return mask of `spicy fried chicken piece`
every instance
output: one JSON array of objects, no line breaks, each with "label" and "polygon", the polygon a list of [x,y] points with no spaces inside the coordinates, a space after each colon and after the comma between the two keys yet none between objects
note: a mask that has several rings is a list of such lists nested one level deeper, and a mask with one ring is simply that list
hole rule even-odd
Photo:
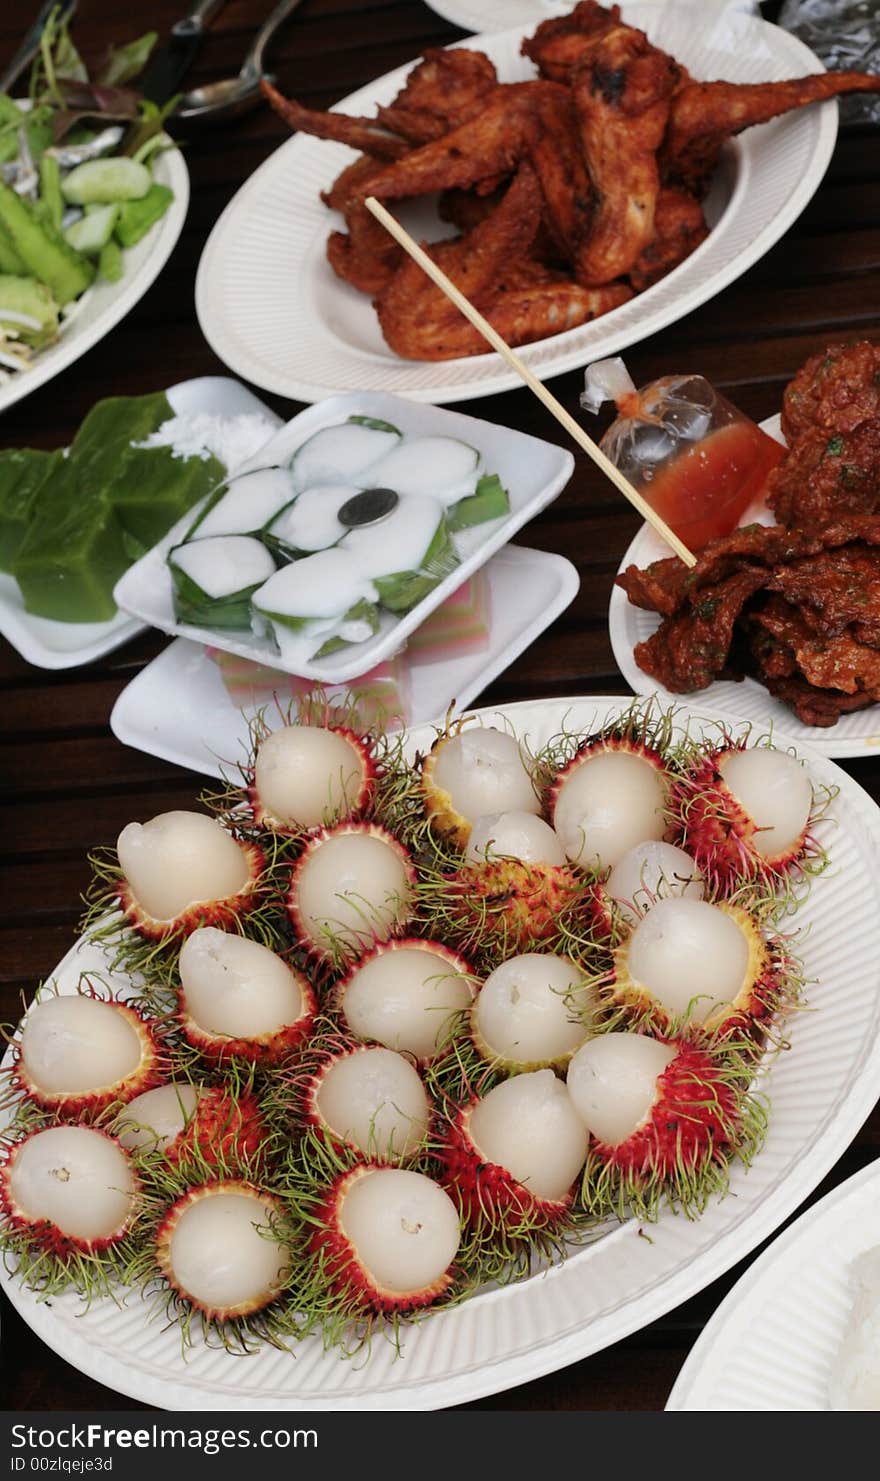
[{"label": "spicy fried chicken piece", "polygon": [[735,625],[745,604],[766,582],[766,571],[759,568],[747,568],[725,578],[716,585],[705,587],[682,615],[667,617],[651,637],[635,646],[634,655],[639,668],[673,692],[684,693],[705,688],[725,670],[733,641]]},{"label": "spicy fried chicken piece", "polygon": [[567,89],[543,87],[533,93],[534,105],[526,125],[528,155],[540,183],[545,205],[544,223],[562,258],[573,265],[592,228],[594,211],[593,191],[579,142],[576,117],[570,93]]},{"label": "spicy fried chicken piece", "polygon": [[334,231],[328,237],[326,247],[327,258],[335,274],[360,291],[372,295],[380,292],[390,282],[405,256],[404,251],[367,209],[360,199],[350,200],[345,210],[346,232]]},{"label": "spicy fried chicken piece", "polygon": [[321,199],[329,208],[344,212],[361,185],[368,186],[370,180],[382,166],[382,162],[368,155],[362,155],[344,168],[328,190],[321,192]]},{"label": "spicy fried chicken piece", "polygon": [[332,140],[346,144],[355,149],[380,158],[395,159],[407,153],[411,146],[406,140],[394,134],[375,120],[331,111],[309,110],[295,100],[284,98],[267,79],[263,78],[260,83],[261,90],[273,108],[292,130],[303,132],[327,140]]},{"label": "spicy fried chicken piece", "polygon": [[674,59],[651,45],[643,32],[622,25],[606,34],[590,51],[572,77],[572,95],[578,122],[579,138],[596,199],[590,233],[577,252],[574,263],[577,280],[586,285],[602,285],[631,272],[654,235],[656,207],[660,184],[656,155],[665,133],[673,93],[680,82],[681,71]]},{"label": "spicy fried chicken piece", "polygon": [[874,513],[880,510],[880,416],[860,423],[853,431],[845,433],[814,427],[799,435],[783,460],[772,472],[768,481],[768,503],[782,524],[813,529],[847,513]]},{"label": "spicy fried chicken piece", "polygon": [[866,708],[876,702],[869,693],[859,692],[849,695],[831,690],[816,689],[798,676],[781,678],[759,675],[771,694],[786,703],[804,725],[820,728],[828,728],[836,724],[841,714],[850,713]]},{"label": "spicy fried chicken piece", "polygon": [[[880,651],[859,642],[851,633],[843,630],[832,637],[817,637],[796,606],[779,599],[772,600],[752,613],[748,620],[750,625],[769,634],[777,649],[788,652],[791,668],[786,678],[798,674],[815,689],[832,689],[848,695],[864,693],[874,700],[880,699]],[[760,639],[755,639],[752,650],[760,661],[766,657],[766,650],[762,649]],[[764,666],[778,670],[781,666],[777,660]]]},{"label": "spicy fried chicken piece", "polygon": [[688,257],[707,236],[709,231],[700,201],[683,191],[666,187],[660,189],[655,210],[654,234],[627,275],[634,290],[639,293],[661,279]]},{"label": "spicy fried chicken piece", "polygon": [[[462,238],[428,247],[429,254],[510,344],[522,344],[576,326],[624,301],[631,291],[625,284],[598,290],[586,290],[528,257],[540,220],[542,195],[533,169],[524,161],[496,212]],[[434,361],[481,353],[487,349],[482,336],[411,259],[407,258],[374,304],[388,345],[405,358]]]},{"label": "spicy fried chicken piece", "polygon": [[617,4],[605,9],[594,0],[581,0],[568,15],[557,18],[550,18],[539,24],[533,35],[524,39],[520,51],[535,63],[543,77],[558,82],[567,83],[592,46],[620,23],[620,8]]},{"label": "spicy fried chicken piece", "polygon": [[377,108],[378,120],[394,133],[415,144],[421,144],[443,136],[478,112],[487,95],[498,85],[495,66],[484,53],[463,48],[426,50],[421,61],[408,73],[405,86],[390,105]]},{"label": "spicy fried chicken piece", "polygon": [[880,614],[880,563],[876,547],[853,544],[816,553],[777,567],[767,584],[768,588],[780,594],[791,606],[800,610],[812,636],[829,639],[837,636],[853,623],[859,623],[872,614]]},{"label": "spicy fried chicken piece", "polygon": [[800,107],[845,93],[880,91],[880,76],[867,73],[838,71],[774,82],[739,84],[721,81],[689,83],[678,91],[673,102],[666,136],[660,156],[660,166],[664,183],[680,185],[692,194],[702,196],[706,191],[724,143],[745,129]]},{"label": "spicy fried chicken piece", "polygon": [[848,433],[865,420],[880,417],[880,347],[863,340],[851,344],[835,343],[808,359],[789,384],[784,394],[781,422],[783,433],[790,445],[805,431],[818,427],[834,432]]}]

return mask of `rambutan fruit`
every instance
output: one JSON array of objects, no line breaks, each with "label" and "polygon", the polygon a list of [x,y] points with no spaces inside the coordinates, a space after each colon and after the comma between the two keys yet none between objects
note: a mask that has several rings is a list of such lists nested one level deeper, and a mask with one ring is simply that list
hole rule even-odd
[{"label": "rambutan fruit", "polygon": [[768,945],[758,925],[746,911],[735,906],[674,897],[656,902],[614,953],[613,1001],[634,1009],[651,1027],[662,1031],[698,1028],[706,1032],[729,1031],[766,1018],[781,1002],[782,988]]},{"label": "rambutan fruit", "polygon": [[354,1036],[409,1055],[425,1065],[444,1052],[472,1001],[477,984],[467,960],[436,941],[406,938],[379,946],[358,961],[334,991],[340,1017]]},{"label": "rambutan fruit", "polygon": [[472,1036],[481,1057],[507,1073],[551,1067],[562,1068],[591,1032],[591,1017],[597,1001],[595,988],[571,958],[549,953],[526,953],[505,960],[486,978],[471,1008]]},{"label": "rambutan fruit", "polygon": [[308,1247],[319,1283],[325,1285],[339,1309],[354,1320],[382,1315],[395,1317],[427,1308],[446,1294],[454,1283],[453,1264],[461,1243],[461,1221],[455,1204],[441,1185],[421,1172],[363,1164],[339,1175],[321,1195],[309,1218],[312,1228]]},{"label": "rambutan fruit", "polygon": [[682,849],[664,841],[650,840],[635,845],[615,864],[601,889],[604,897],[612,902],[625,921],[633,925],[660,899],[676,896],[700,900],[704,898],[705,882],[695,860]]},{"label": "rambutan fruit", "polygon": [[272,1304],[283,1289],[292,1259],[287,1245],[274,1234],[283,1213],[277,1197],[242,1179],[223,1179],[191,1187],[166,1210],[156,1236],[155,1255],[158,1266],[172,1290],[209,1323],[221,1324],[252,1316]]},{"label": "rambutan fruit", "polygon": [[471,863],[484,863],[496,858],[511,858],[527,864],[539,864],[562,867],[566,862],[565,852],[553,829],[541,818],[525,811],[508,811],[503,813],[480,815],[474,822],[466,849],[466,859]]},{"label": "rambutan fruit", "polygon": [[256,1096],[246,1091],[232,1093],[227,1085],[196,1085],[184,1081],[169,1083],[148,1091],[132,1100],[116,1118],[115,1127],[117,1138],[125,1148],[135,1151],[160,1151],[173,1166],[191,1163],[220,1170],[256,1166],[263,1155],[267,1132]]},{"label": "rambutan fruit", "polygon": [[345,823],[315,834],[306,844],[292,872],[286,905],[299,944],[318,959],[333,963],[348,960],[374,945],[400,934],[412,916],[415,872],[408,850],[389,832],[375,823]]},{"label": "rambutan fruit", "polygon": [[125,1103],[162,1080],[165,1058],[153,1025],[128,1004],[104,999],[85,990],[74,994],[45,996],[34,1003],[24,1020],[11,1074],[11,1084],[37,1106],[63,1120],[92,1120],[114,1103]]},{"label": "rambutan fruit", "polygon": [[621,1219],[633,1214],[654,1218],[664,1193],[689,1214],[701,1211],[710,1195],[726,1188],[729,1162],[735,1153],[748,1162],[760,1139],[764,1121],[762,1109],[745,1095],[741,1064],[729,1064],[718,1054],[690,1043],[662,1041],[640,1034],[612,1032],[591,1039],[574,1055],[567,1072],[567,1092],[591,1136],[581,1192],[585,1209],[598,1216],[614,1211]]},{"label": "rambutan fruit", "polygon": [[748,747],[745,742],[730,742],[706,754],[700,752],[674,784],[671,794],[671,814],[676,834],[716,889],[726,890],[744,879],[762,879],[772,883],[790,872],[815,873],[825,856],[810,831],[815,818],[815,799],[810,779],[802,763],[789,753],[766,746]]},{"label": "rambutan fruit", "polygon": [[549,817],[570,862],[588,870],[613,868],[634,845],[663,838],[667,828],[666,809],[670,776],[661,754],[643,740],[626,734],[607,733],[583,743],[569,762],[559,771],[551,785],[548,799]]},{"label": "rambutan fruit", "polygon": [[333,1154],[345,1149],[361,1161],[366,1156],[372,1163],[399,1163],[410,1160],[424,1148],[429,1130],[431,1107],[422,1079],[408,1058],[384,1047],[343,1043],[318,1055],[313,1062],[303,1065],[303,1081],[296,1120],[307,1133],[305,1156],[312,1167],[319,1159],[318,1154],[325,1147]]},{"label": "rambutan fruit", "polygon": [[421,910],[435,932],[486,966],[512,953],[521,952],[559,935],[561,921],[574,914],[579,903],[585,903],[583,886],[569,867],[542,863],[524,863],[514,858],[490,857],[481,863],[467,863],[455,871],[435,874],[423,869],[420,880]]},{"label": "rambutan fruit", "polygon": [[258,1064],[274,1064],[292,1052],[308,1037],[317,1006],[313,990],[306,976],[259,942],[209,926],[196,928],[185,941],[179,955],[179,1024],[188,1042],[210,1061],[244,1060]]},{"label": "rambutan fruit", "polygon": [[262,851],[254,844],[237,839],[216,820],[204,814],[180,811],[159,814],[144,824],[133,822],[124,827],[117,840],[117,854],[122,876],[117,885],[117,899],[129,925],[145,937],[159,941],[184,935],[201,924],[228,925],[258,904],[265,863]]},{"label": "rambutan fruit", "polygon": [[264,736],[257,745],[253,766],[247,778],[247,793],[256,826],[271,832],[296,834],[360,816],[368,805],[376,777],[376,765],[368,741],[348,727],[288,724]]},{"label": "rambutan fruit", "polygon": [[137,1210],[139,1182],[128,1152],[107,1132],[90,1127],[64,1125],[35,1130],[7,1146],[0,1174],[0,1199],[7,1247],[64,1259],[68,1257],[101,1255],[117,1245],[130,1231]]},{"label": "rambutan fruit", "polygon": [[421,785],[426,813],[435,834],[463,850],[467,845],[473,824],[482,815],[511,811],[540,814],[540,806],[519,742],[510,734],[492,727],[475,726],[463,727],[463,722],[458,722],[437,737],[421,767]]},{"label": "rambutan fruit", "polygon": [[563,1084],[550,1069],[516,1075],[498,1085],[482,1098],[476,1096],[454,1113],[447,1127],[440,1134],[437,1156],[443,1169],[443,1180],[459,1200],[470,1223],[480,1231],[501,1232],[508,1239],[526,1238],[565,1223],[573,1202],[574,1185],[585,1163],[588,1134]]}]

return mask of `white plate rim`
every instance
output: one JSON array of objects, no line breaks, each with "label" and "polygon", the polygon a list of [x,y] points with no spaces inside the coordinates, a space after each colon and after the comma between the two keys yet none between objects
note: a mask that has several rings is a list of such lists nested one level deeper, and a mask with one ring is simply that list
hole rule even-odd
[{"label": "white plate rim", "polygon": [[[307,1403],[289,1392],[272,1394],[270,1404],[244,1393],[231,1382],[212,1388],[190,1383],[202,1409],[433,1409],[465,1402],[541,1377],[604,1348],[643,1327],[691,1296],[735,1264],[776,1229],[831,1169],[874,1105],[880,1085],[880,1035],[862,1043],[843,1099],[834,1116],[826,1114],[808,1148],[809,1158],[800,1153],[789,1170],[752,1209],[731,1195],[713,1208],[742,1210],[728,1221],[718,1240],[707,1250],[650,1280],[645,1288],[627,1301],[623,1321],[616,1307],[602,1313],[587,1327],[578,1327],[503,1358],[444,1377],[442,1382],[423,1377],[383,1390],[379,1404],[376,1392],[320,1400],[310,1393]],[[186,1406],[180,1374],[174,1379],[138,1370],[136,1355],[107,1369],[93,1347],[4,1271],[1,1277],[10,1299],[30,1326],[51,1348],[90,1376],[130,1396],[171,1410]],[[690,1222],[666,1213],[652,1229],[648,1254],[633,1221],[533,1282],[483,1294],[475,1302],[494,1303],[555,1286],[574,1270],[579,1273],[598,1252],[614,1248],[617,1260],[630,1242],[639,1244],[640,1260],[647,1263],[663,1256],[664,1237],[673,1225],[681,1232],[700,1228],[704,1220]],[[525,733],[530,717],[551,717],[555,725],[567,716],[573,723],[589,727],[601,714],[629,704],[627,696],[576,696],[519,703],[473,711],[490,723],[512,724]],[[806,745],[797,748],[823,778],[833,777],[855,812],[859,833],[873,834],[875,850],[880,842],[880,811],[867,793],[833,762]],[[425,746],[434,732],[429,725],[409,732],[409,746]],[[681,704],[680,713],[714,723],[718,717]],[[432,1320],[454,1319],[476,1303],[472,1302]]]},{"label": "white plate rim", "polygon": [[[820,183],[832,155],[838,131],[838,109],[833,101],[813,106],[817,129],[809,165],[780,209],[756,232],[749,245],[713,273],[704,270],[714,242],[712,234],[683,264],[633,301],[651,304],[653,295],[673,281],[694,280],[687,294],[675,294],[665,308],[635,317],[628,330],[614,330],[615,310],[598,321],[521,348],[518,352],[541,381],[620,351],[680,319],[725,288],[764,255],[803,211]],[[316,401],[348,388],[338,383],[326,384],[298,375],[279,372],[250,348],[223,318],[223,238],[232,221],[250,211],[265,181],[279,173],[282,163],[289,163],[290,189],[295,190],[299,157],[310,158],[323,141],[296,134],[277,148],[242,186],[219,217],[203,249],[196,276],[195,301],[200,328],[214,351],[233,371],[263,389],[301,401]],[[520,378],[494,353],[445,362],[445,366],[472,367],[473,373],[464,380],[444,379],[442,363],[398,361],[405,370],[419,365],[421,375],[404,386],[382,381],[382,388],[419,401],[448,403],[495,394],[521,386]],[[740,13],[737,20],[756,26],[773,54],[799,64],[802,74],[825,71],[822,62],[802,41],[759,17]],[[332,106],[339,111],[358,113],[376,103],[375,89],[391,84],[400,87],[411,62],[361,87]],[[530,34],[532,27],[519,27],[490,34],[478,33],[452,45],[491,47]],[[625,14],[648,26],[662,6],[624,5]],[[608,334],[592,343],[589,338],[596,325],[609,321],[613,324]],[[751,145],[739,139],[733,147],[750,157]],[[322,184],[328,187],[337,170],[328,170]],[[348,348],[339,341],[342,366]],[[328,212],[325,225],[329,229],[333,219]]]},{"label": "white plate rim", "polygon": [[180,236],[187,213],[190,195],[189,173],[181,150],[175,146],[162,151],[156,160],[155,173],[158,182],[171,187],[175,195],[166,212],[142,240],[151,244],[151,249],[135,272],[123,276],[114,295],[92,322],[82,327],[74,319],[55,345],[40,353],[28,370],[12,376],[7,384],[0,386],[0,414],[64,370],[95,345],[126,316],[152,285],[170,256]]},{"label": "white plate rim", "polygon": [[802,1246],[812,1244],[823,1232],[830,1241],[834,1231],[845,1219],[849,1205],[859,1203],[866,1188],[877,1185],[875,1196],[880,1197],[880,1158],[876,1158],[836,1187],[803,1213],[769,1245],[733,1286],[701,1332],[680,1371],[665,1406],[667,1411],[704,1411],[706,1406],[699,1401],[704,1372],[715,1350],[724,1348],[731,1319],[754,1296],[758,1296],[769,1277],[784,1278],[783,1269],[788,1259]]},{"label": "white plate rim", "polygon": [[[714,681],[706,689],[679,696],[659,685],[640,669],[634,659],[630,636],[634,610],[622,588],[614,583],[609,601],[608,617],[609,635],[614,658],[623,677],[636,694],[658,693],[668,703],[688,702],[711,711],[732,713],[736,708],[729,691],[734,688],[761,696],[782,728],[788,730],[800,745],[809,746],[830,758],[845,759],[876,754],[880,745],[880,704],[849,714],[842,714],[835,725],[826,729],[805,726],[792,711],[754,679],[746,677],[741,681]],[[653,547],[654,535],[646,521],[633,538],[620,561],[616,575],[620,575],[630,564],[639,565],[659,557]],[[853,735],[850,728],[873,712],[877,713],[877,731],[872,735]],[[760,422],[760,427],[777,440],[784,441],[780,428],[780,416],[777,414]]]}]

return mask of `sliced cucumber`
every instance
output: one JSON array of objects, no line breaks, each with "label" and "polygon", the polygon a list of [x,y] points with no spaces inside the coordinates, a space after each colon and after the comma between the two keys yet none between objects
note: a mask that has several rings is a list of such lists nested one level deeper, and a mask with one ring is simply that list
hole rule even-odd
[{"label": "sliced cucumber", "polygon": [[64,234],[68,243],[78,251],[90,256],[97,256],[110,240],[118,217],[119,207],[111,204],[97,207],[83,215],[80,219],[67,228]]},{"label": "sliced cucumber", "polygon": [[[43,283],[34,278],[14,275],[0,275],[0,325],[14,330],[22,342],[35,346],[43,345],[54,337],[57,332],[59,319],[58,307],[49,290]],[[37,329],[16,321],[15,315],[23,315],[37,322]],[[12,314],[10,319],[5,318],[5,313]]]},{"label": "sliced cucumber", "polygon": [[152,176],[146,166],[125,156],[89,160],[70,171],[62,181],[61,189],[65,200],[74,205],[113,203],[141,199],[147,195],[152,184]]}]

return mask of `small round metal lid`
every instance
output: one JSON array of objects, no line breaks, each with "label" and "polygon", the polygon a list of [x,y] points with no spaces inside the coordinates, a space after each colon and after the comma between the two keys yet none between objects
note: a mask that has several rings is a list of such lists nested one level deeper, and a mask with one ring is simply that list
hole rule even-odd
[{"label": "small round metal lid", "polygon": [[374,524],[388,517],[395,509],[399,502],[399,495],[391,488],[377,487],[363,490],[345,502],[338,511],[337,517],[341,524],[351,529]]}]

